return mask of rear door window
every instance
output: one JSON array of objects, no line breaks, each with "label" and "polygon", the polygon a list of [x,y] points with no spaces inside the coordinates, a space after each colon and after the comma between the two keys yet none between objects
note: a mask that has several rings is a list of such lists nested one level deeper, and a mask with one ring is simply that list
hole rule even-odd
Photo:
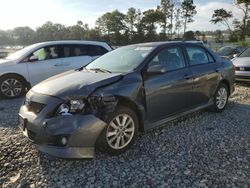
[{"label": "rear door window", "polygon": [[214,60],[212,56],[204,49],[200,47],[186,47],[187,52],[189,59],[191,65],[198,65],[210,63],[214,62]]},{"label": "rear door window", "polygon": [[88,48],[88,52],[90,56],[99,56],[104,54],[108,52],[108,50],[101,46],[93,45],[89,45]]},{"label": "rear door window", "polygon": [[62,48],[63,53],[63,57],[70,57],[83,56],[87,56],[88,54],[88,46],[86,45],[63,45]]}]

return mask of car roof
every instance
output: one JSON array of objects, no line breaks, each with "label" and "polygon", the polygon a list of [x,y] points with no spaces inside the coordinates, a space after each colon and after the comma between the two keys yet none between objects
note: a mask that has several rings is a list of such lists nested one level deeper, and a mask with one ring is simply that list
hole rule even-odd
[{"label": "car roof", "polygon": [[100,45],[104,45],[108,44],[106,42],[96,41],[80,40],[61,40],[59,41],[49,41],[37,43],[37,45],[53,45],[57,44],[55,45],[62,44],[85,44]]},{"label": "car roof", "polygon": [[171,45],[178,44],[186,45],[188,44],[202,46],[200,45],[204,44],[198,41],[197,42],[191,41],[161,41],[159,42],[151,42],[141,43],[130,45],[131,46],[135,46],[150,47],[158,47],[164,45],[169,45],[167,44]]}]

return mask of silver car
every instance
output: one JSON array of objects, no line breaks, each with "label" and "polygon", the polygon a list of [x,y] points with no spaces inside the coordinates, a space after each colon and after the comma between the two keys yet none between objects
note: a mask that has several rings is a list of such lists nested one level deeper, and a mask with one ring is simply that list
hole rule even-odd
[{"label": "silver car", "polygon": [[236,79],[239,80],[246,81],[250,81],[250,48],[248,48],[239,55],[232,60],[233,63],[236,68],[236,73],[235,71]]}]

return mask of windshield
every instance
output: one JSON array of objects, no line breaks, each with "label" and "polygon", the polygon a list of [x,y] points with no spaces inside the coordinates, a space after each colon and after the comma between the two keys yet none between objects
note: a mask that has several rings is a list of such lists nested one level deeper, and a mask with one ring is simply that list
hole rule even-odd
[{"label": "windshield", "polygon": [[250,48],[247,49],[242,53],[238,56],[240,57],[250,57]]},{"label": "windshield", "polygon": [[234,50],[233,49],[232,47],[224,47],[220,49],[219,49],[217,53],[221,56],[226,56],[232,54]]},{"label": "windshield", "polygon": [[32,45],[31,45],[24,48],[15,52],[16,53],[13,53],[6,57],[6,59],[11,60],[13,60],[18,59],[24,55],[36,46],[38,45],[36,44]]},{"label": "windshield", "polygon": [[90,70],[91,69],[96,69],[105,70],[109,72],[115,72],[124,73],[129,72],[133,70],[141,64],[142,62],[146,57],[153,49],[153,47],[132,46],[128,46],[126,47],[122,47],[112,51],[102,56],[95,60],[87,66],[86,65],[86,69]]}]

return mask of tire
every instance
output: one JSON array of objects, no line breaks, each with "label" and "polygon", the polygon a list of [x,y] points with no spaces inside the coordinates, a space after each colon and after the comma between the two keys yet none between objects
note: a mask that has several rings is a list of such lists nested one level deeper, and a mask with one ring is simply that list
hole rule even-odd
[{"label": "tire", "polygon": [[217,89],[216,90],[215,95],[214,93],[213,106],[209,109],[212,111],[221,113],[219,112],[221,112],[225,109],[228,102],[229,95],[229,91],[228,87],[224,83],[220,83]]},{"label": "tire", "polygon": [[[133,110],[129,108],[124,106],[120,106],[112,113],[108,119],[107,124],[107,125],[102,132],[97,141],[97,149],[101,151],[102,152],[112,155],[118,155],[125,152],[134,142],[137,137],[139,124],[138,118],[136,114]],[[119,122],[118,123],[117,118],[119,118]],[[120,121],[120,127],[118,126]],[[123,126],[127,124],[127,127]]]},{"label": "tire", "polygon": [[14,75],[7,75],[0,78],[0,96],[11,99],[12,98],[16,98],[21,96],[24,95],[25,91],[25,82],[21,77]]}]

